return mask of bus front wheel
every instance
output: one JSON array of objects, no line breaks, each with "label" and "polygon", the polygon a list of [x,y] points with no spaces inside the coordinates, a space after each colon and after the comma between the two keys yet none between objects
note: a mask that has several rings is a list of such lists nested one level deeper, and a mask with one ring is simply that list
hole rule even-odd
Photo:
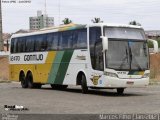
[{"label": "bus front wheel", "polygon": [[83,95],[84,93],[85,95],[88,91],[87,82],[86,83],[86,78],[83,74],[82,76],[81,85]]},{"label": "bus front wheel", "polygon": [[117,92],[120,96],[121,95],[124,93],[124,88],[117,88]]}]

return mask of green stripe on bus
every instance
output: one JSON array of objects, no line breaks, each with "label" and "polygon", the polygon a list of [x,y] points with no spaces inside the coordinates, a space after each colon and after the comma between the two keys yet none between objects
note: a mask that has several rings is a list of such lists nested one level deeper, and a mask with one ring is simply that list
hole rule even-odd
[{"label": "green stripe on bus", "polygon": [[73,54],[73,50],[66,50],[64,53],[64,54],[59,67],[56,78],[54,82],[54,84],[63,84],[64,79],[69,65],[71,58]]},{"label": "green stripe on bus", "polygon": [[51,70],[49,75],[48,82],[49,83],[53,84],[55,80],[58,73],[57,73],[62,59],[64,54],[64,51],[58,51],[56,54],[55,60],[53,62]]}]

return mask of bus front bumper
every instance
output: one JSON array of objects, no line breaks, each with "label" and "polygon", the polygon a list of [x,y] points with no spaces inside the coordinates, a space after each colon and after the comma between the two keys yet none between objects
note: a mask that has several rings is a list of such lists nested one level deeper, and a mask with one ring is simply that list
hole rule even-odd
[{"label": "bus front bumper", "polygon": [[149,78],[146,78],[134,79],[135,78],[129,79],[130,78],[126,79],[118,78],[110,77],[106,76],[108,77],[105,76],[105,84],[104,82],[105,87],[110,88],[121,88],[136,87],[145,87],[149,85]]}]

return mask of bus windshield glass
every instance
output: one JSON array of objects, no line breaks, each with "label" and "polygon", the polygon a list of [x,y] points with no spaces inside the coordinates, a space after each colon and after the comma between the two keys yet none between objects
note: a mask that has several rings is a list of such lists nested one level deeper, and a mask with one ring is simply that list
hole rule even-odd
[{"label": "bus windshield glass", "polygon": [[108,28],[105,29],[105,34],[108,38],[109,42],[108,43],[108,49],[106,52],[106,68],[109,68],[117,70],[139,70],[137,71],[145,70],[149,69],[149,65],[148,50],[147,42],[146,42],[143,30],[142,29],[124,28],[113,28],[113,31],[110,27],[108,31]]}]

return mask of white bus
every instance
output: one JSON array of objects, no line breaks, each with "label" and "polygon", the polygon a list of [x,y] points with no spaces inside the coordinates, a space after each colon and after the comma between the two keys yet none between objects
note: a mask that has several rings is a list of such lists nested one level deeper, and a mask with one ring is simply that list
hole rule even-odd
[{"label": "white bus", "polygon": [[23,88],[39,88],[45,84],[50,84],[52,88],[67,88],[68,85],[81,85],[82,89],[82,93],[87,93],[88,88],[102,88],[117,89],[117,93],[122,94],[125,88],[132,87],[146,87],[149,83],[149,77],[150,73],[149,66],[149,55],[147,43],[147,39],[144,32],[143,28],[138,26],[126,25],[107,24],[103,23],[97,23],[99,24],[87,25],[71,24],[59,27],[51,28],[46,29],[35,32],[22,34],[17,34],[13,35],[11,39],[10,68],[10,80],[20,81]]}]

